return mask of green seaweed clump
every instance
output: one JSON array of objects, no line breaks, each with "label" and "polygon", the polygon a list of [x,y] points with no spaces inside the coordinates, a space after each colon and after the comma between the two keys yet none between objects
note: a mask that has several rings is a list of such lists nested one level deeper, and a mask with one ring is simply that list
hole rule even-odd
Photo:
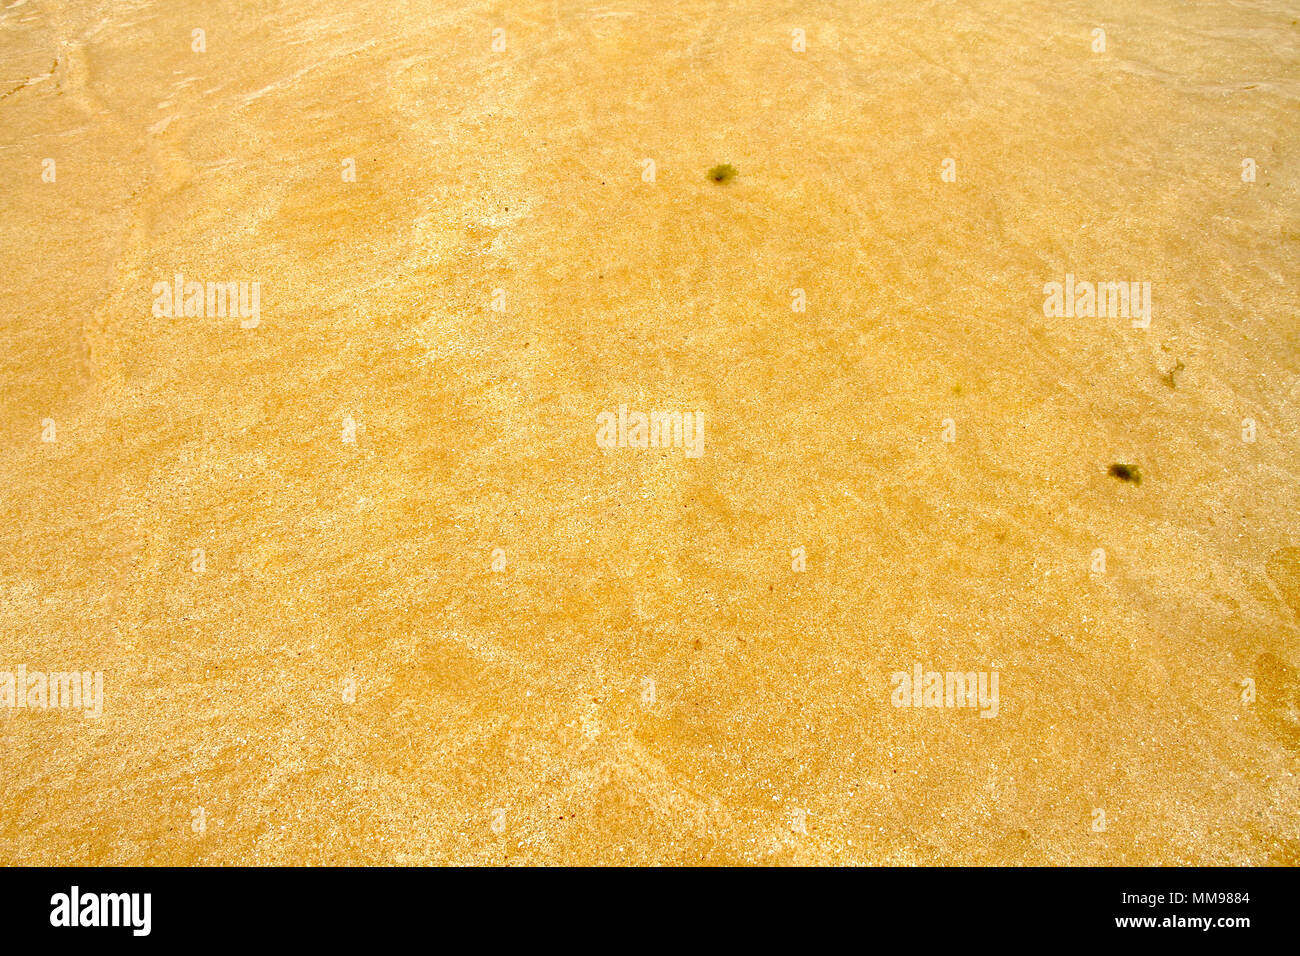
[{"label": "green seaweed clump", "polygon": [[1112,463],[1107,471],[1110,475],[1120,480],[1132,483],[1135,485],[1140,485],[1142,480],[1141,472],[1137,465],[1124,463]]},{"label": "green seaweed clump", "polygon": [[734,178],[737,174],[737,170],[730,164],[721,164],[715,166],[709,170],[709,177],[716,182],[723,183],[727,182]]}]

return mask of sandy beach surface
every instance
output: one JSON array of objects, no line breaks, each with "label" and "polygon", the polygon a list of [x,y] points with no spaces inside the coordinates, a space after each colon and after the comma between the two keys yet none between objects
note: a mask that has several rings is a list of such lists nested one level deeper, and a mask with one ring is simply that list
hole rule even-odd
[{"label": "sandy beach surface", "polygon": [[[823,0],[540,2],[0,0],[0,672],[26,675],[0,687],[0,862],[11,864],[1294,864],[1300,860],[1300,317],[1300,5],[1287,1]],[[597,440],[621,410],[689,413],[700,437],[643,449]],[[998,678],[996,699],[964,708],[899,689],[916,671]],[[30,680],[59,672],[102,674],[102,706],[54,706]],[[1136,316],[1086,313],[1077,283],[1123,283]],[[211,308],[207,284],[245,283],[247,310]],[[1048,284],[1070,285],[1071,309],[1052,307]]]}]

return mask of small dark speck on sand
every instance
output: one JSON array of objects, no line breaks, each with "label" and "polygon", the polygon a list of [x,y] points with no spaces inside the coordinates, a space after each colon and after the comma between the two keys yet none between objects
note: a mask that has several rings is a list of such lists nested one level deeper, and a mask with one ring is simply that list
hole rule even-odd
[{"label": "small dark speck on sand", "polygon": [[1140,486],[1142,478],[1140,470],[1137,465],[1122,463],[1112,463],[1107,471],[1110,475],[1120,480],[1132,483]]},{"label": "small dark speck on sand", "polygon": [[1178,372],[1183,370],[1186,366],[1180,360],[1177,360],[1175,366],[1164,374],[1164,379],[1169,388],[1176,389],[1177,385],[1175,377]]},{"label": "small dark speck on sand", "polygon": [[723,183],[731,180],[737,175],[737,171],[731,164],[720,164],[709,170],[709,177],[716,182]]}]

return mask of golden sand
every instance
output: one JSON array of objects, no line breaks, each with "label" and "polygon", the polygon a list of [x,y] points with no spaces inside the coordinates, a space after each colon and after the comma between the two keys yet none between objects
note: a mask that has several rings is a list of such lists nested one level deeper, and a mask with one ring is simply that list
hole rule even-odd
[{"label": "golden sand", "polygon": [[[1300,14],[1291,2],[1053,2],[530,2],[6,0],[0,15],[0,399],[0,670],[103,672],[103,715],[56,707],[1,707],[0,862],[49,864],[556,863],[1293,863],[1300,859],[1300,579],[1297,279],[1300,275]],[[705,449],[599,447],[596,417],[619,408],[700,412]],[[997,717],[967,708],[894,706],[893,673],[924,670],[999,673]],[[1151,283],[1153,320],[1044,314],[1044,285],[1075,279]],[[155,315],[155,283],[259,281],[259,317]],[[1115,462],[1138,466],[1141,484],[1107,474]]]}]

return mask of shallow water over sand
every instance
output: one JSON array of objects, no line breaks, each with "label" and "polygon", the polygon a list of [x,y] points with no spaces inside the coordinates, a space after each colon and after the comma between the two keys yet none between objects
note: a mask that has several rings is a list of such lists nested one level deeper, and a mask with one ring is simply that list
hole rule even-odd
[{"label": "shallow water over sand", "polygon": [[[816,2],[812,4],[283,2],[267,13],[187,0],[55,4],[20,0],[0,10],[0,324],[8,347],[0,358],[0,669],[103,671],[104,715],[0,707],[6,773],[0,816],[4,863],[607,862],[1238,864],[1300,860],[1300,538],[1297,511],[1300,9],[1287,3]],[[597,415],[620,408],[700,412],[704,453],[597,446]],[[891,674],[923,670],[999,673],[997,717],[970,709],[893,706]],[[1044,285],[1076,281],[1151,283],[1151,320],[1044,313]],[[258,318],[156,313],[156,282],[260,282]],[[1139,466],[1140,485],[1107,474],[1115,462]],[[723,185],[705,175],[720,162],[739,170]]]}]

